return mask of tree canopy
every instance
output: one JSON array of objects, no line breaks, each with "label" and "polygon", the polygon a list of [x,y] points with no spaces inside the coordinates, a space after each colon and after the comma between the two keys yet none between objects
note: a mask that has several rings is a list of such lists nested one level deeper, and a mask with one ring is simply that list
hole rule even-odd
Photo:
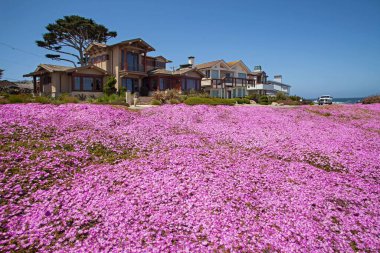
[{"label": "tree canopy", "polygon": [[37,40],[36,43],[39,47],[45,48],[55,53],[53,54],[46,54],[46,57],[55,60],[71,62],[76,67],[78,63],[82,66],[87,63],[84,53],[85,49],[93,42],[105,43],[109,38],[116,37],[117,33],[114,31],[110,31],[105,26],[98,24],[91,19],[89,19],[75,15],[70,16],[65,16],[61,19],[56,20],[55,23],[49,24],[45,28],[49,31],[43,35],[43,40]]},{"label": "tree canopy", "polygon": [[0,69],[0,81],[2,78],[4,70]]}]

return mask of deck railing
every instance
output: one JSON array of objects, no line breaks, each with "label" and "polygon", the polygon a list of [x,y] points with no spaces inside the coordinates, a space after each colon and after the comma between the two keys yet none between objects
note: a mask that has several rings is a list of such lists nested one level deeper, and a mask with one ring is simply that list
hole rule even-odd
[{"label": "deck railing", "polygon": [[245,87],[248,85],[255,86],[255,81],[252,79],[240,78],[230,77],[226,77],[222,79],[211,79],[211,86],[212,88],[216,88],[237,87]]}]

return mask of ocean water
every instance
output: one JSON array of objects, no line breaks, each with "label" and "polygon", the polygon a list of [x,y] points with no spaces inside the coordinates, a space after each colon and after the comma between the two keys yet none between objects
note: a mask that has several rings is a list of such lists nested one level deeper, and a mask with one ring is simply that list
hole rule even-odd
[{"label": "ocean water", "polygon": [[[353,104],[363,101],[361,100],[365,98],[363,97],[346,98],[337,98],[333,97],[333,103],[336,104]],[[313,98],[315,99],[312,99],[312,101],[317,101],[317,98]]]}]

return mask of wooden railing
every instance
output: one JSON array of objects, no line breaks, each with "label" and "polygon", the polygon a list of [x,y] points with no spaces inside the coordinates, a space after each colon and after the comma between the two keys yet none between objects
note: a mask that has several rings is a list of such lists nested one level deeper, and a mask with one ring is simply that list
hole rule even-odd
[{"label": "wooden railing", "polygon": [[222,79],[211,79],[211,87],[214,88],[219,88],[237,87],[245,87],[248,85],[256,86],[255,85],[255,81],[252,79],[240,78],[230,77],[226,77]]}]

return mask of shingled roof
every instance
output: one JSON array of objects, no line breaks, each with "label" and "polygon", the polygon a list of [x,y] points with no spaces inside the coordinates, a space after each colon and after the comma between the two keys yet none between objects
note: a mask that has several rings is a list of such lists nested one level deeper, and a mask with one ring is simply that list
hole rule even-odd
[{"label": "shingled roof", "polygon": [[217,61],[213,61],[200,64],[196,65],[196,68],[199,69],[209,68],[212,67],[218,63],[224,61],[222,60],[215,60]]}]

